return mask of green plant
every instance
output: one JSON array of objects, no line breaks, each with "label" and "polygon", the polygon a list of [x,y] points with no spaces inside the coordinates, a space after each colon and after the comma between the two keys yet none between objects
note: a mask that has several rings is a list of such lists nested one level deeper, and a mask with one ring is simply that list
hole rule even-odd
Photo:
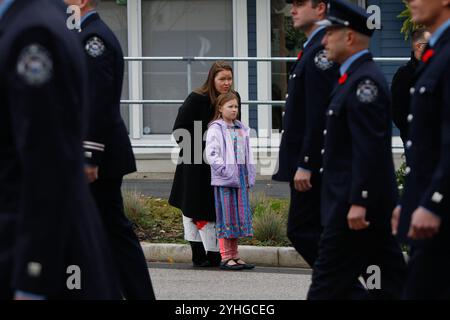
[{"label": "green plant", "polygon": [[404,19],[403,25],[402,26],[401,31],[405,36],[405,40],[407,40],[413,31],[419,28],[420,26],[412,21],[411,14],[409,7],[406,1],[404,0],[403,1],[405,5],[405,10],[400,13],[397,17],[400,19]]},{"label": "green plant", "polygon": [[275,199],[267,197],[264,192],[251,192],[250,195],[250,207],[254,217],[257,217],[265,213],[269,208],[276,213],[281,215],[287,217],[289,203],[287,200],[279,199]]},{"label": "green plant", "polygon": [[263,192],[250,192],[250,209],[254,216],[258,216],[261,211],[261,209],[259,209],[265,205],[263,204],[267,202],[267,198]]},{"label": "green plant", "polygon": [[300,31],[295,29],[293,25],[292,18],[290,17],[285,17],[285,24],[286,44],[286,48],[290,51],[294,51],[296,54],[302,48],[301,44],[303,43],[306,37],[304,33]]},{"label": "green plant", "polygon": [[286,219],[282,214],[274,212],[270,207],[265,207],[267,208],[257,216],[256,215],[253,222],[254,232],[254,238],[261,242],[269,242],[278,243],[286,241]]},{"label": "green plant", "polygon": [[141,195],[136,191],[123,191],[124,208],[126,216],[131,220],[135,227],[140,228],[145,228],[150,226],[154,223],[151,215],[151,211],[148,209],[145,197]]},{"label": "green plant", "polygon": [[405,159],[405,155],[403,153],[402,157],[402,161],[403,161],[399,168],[396,172],[396,176],[397,186],[400,194],[402,194],[404,189],[406,173],[406,167],[407,167]]}]

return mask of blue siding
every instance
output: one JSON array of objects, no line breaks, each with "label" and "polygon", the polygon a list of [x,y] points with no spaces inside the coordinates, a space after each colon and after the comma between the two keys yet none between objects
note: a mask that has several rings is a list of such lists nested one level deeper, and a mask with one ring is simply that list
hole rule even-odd
[{"label": "blue siding", "polygon": [[[398,0],[369,0],[367,5],[376,5],[380,6],[381,10],[382,30],[376,30],[371,45],[371,50],[376,57],[409,57],[411,53],[410,50],[410,42],[404,40],[404,35],[400,33],[401,26],[403,21],[396,17],[404,10],[404,4]],[[389,62],[384,63],[379,63],[389,83],[391,82],[393,76],[400,65],[405,64],[402,62]]]},{"label": "blue siding", "polygon": [[[248,20],[248,43],[249,57],[257,57],[257,46],[256,23],[256,0],[247,0]],[[257,62],[249,62],[249,100],[257,100],[258,95],[257,90]],[[249,110],[249,121],[250,127],[256,130],[258,129],[257,105],[250,105]]]}]

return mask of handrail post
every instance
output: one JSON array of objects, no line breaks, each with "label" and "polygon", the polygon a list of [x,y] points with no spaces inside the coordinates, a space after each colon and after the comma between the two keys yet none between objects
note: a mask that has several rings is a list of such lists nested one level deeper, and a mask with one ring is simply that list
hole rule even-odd
[{"label": "handrail post", "polygon": [[187,59],[187,89],[189,95],[192,91],[192,63],[193,59],[189,57]]}]

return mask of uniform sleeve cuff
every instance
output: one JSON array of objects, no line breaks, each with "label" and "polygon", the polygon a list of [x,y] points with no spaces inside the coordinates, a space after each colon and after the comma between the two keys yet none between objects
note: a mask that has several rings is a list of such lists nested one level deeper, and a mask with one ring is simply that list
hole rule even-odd
[{"label": "uniform sleeve cuff", "polygon": [[44,300],[47,298],[43,295],[40,295],[31,293],[18,290],[16,291],[15,292],[15,297],[19,297],[18,296],[24,299],[31,300]]},{"label": "uniform sleeve cuff", "polygon": [[90,150],[89,149],[85,149],[84,152],[85,159],[85,163],[92,166],[99,166],[102,160],[103,154],[103,152]]},{"label": "uniform sleeve cuff", "polygon": [[299,165],[298,170],[307,172],[311,173],[312,171],[309,169],[305,169],[307,168],[301,167]]},{"label": "uniform sleeve cuff", "polygon": [[420,206],[429,211],[433,214],[437,216],[442,217],[443,216],[440,202],[436,202],[436,197],[433,201],[433,199],[429,199],[424,201],[423,200]]},{"label": "uniform sleeve cuff", "polygon": [[298,168],[300,168],[311,172],[313,171],[313,167],[314,161],[313,157],[306,155],[301,155],[298,162]]},{"label": "uniform sleeve cuff", "polygon": [[354,205],[358,205],[363,207],[367,207],[368,205],[369,194],[367,190],[361,190],[363,191],[352,192],[350,200],[350,204]]}]

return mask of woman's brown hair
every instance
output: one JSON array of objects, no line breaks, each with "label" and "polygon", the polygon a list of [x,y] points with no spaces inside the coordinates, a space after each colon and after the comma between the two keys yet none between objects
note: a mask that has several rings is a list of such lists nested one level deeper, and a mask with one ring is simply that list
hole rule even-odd
[{"label": "woman's brown hair", "polygon": [[[195,92],[203,95],[207,95],[209,98],[212,106],[215,106],[217,98],[220,93],[217,92],[215,88],[215,79],[218,73],[222,71],[229,71],[233,74],[233,70],[230,64],[229,64],[224,61],[216,61],[211,67],[209,71],[208,77],[204,84],[199,88],[195,90]],[[232,89],[231,92],[235,92]]]},{"label": "woman's brown hair", "polygon": [[215,113],[213,118],[211,122],[217,120],[221,118],[221,114],[219,110],[221,106],[222,106],[228,102],[234,100],[236,100],[239,104],[239,100],[236,94],[232,92],[228,92],[228,93],[221,94],[217,97],[216,102],[214,106],[215,110]]}]

